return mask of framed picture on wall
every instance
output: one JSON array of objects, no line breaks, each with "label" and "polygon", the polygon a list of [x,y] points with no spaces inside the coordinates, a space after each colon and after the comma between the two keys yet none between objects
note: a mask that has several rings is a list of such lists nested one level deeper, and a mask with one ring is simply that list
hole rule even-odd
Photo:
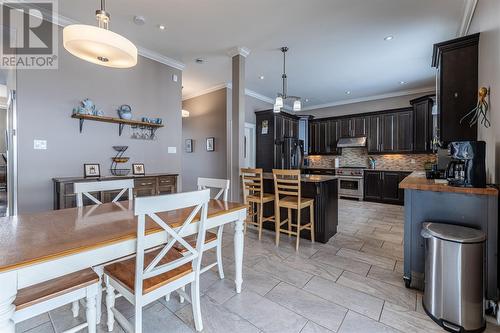
[{"label": "framed picture on wall", "polygon": [[134,175],[145,175],[145,169],[144,164],[140,163],[136,163],[132,164],[132,170]]},{"label": "framed picture on wall", "polygon": [[185,142],[185,152],[190,153],[194,152],[193,151],[193,140],[191,139],[186,139]]},{"label": "framed picture on wall", "polygon": [[88,163],[90,164],[84,164],[84,178],[98,178],[101,176],[100,171],[100,164],[92,163],[93,164]]},{"label": "framed picture on wall", "polygon": [[215,150],[215,139],[214,137],[210,137],[206,139],[206,150],[210,152],[216,151]]}]

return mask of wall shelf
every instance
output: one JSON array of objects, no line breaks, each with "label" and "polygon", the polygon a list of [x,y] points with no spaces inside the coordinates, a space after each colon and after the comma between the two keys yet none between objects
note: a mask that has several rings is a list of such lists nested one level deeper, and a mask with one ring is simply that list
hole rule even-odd
[{"label": "wall shelf", "polygon": [[73,114],[71,117],[79,120],[79,130],[81,134],[83,128],[83,124],[85,120],[96,121],[110,123],[115,123],[119,125],[119,135],[121,136],[123,129],[125,125],[144,127],[150,129],[153,135],[158,128],[164,127],[164,124],[157,124],[146,122],[134,120],[129,120],[117,118],[102,116],[98,116],[78,114]]}]

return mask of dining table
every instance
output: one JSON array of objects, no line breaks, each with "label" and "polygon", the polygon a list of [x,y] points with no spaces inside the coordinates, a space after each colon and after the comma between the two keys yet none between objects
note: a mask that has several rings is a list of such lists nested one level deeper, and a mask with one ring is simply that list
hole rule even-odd
[{"label": "dining table", "polygon": [[[0,333],[15,333],[14,315],[15,311],[14,302],[17,290],[87,268],[101,265],[136,253],[137,218],[134,213],[134,201],[120,201],[82,207],[26,214],[0,218]],[[244,243],[243,225],[246,215],[247,206],[245,204],[211,199],[208,204],[206,228],[210,229],[234,222],[235,289],[237,293],[241,293]],[[167,242],[167,233],[150,218],[146,218],[146,233],[145,244],[149,249]],[[187,208],[156,214],[173,228],[179,228],[193,209]],[[183,232],[186,236],[198,233],[199,216],[197,216]]]}]

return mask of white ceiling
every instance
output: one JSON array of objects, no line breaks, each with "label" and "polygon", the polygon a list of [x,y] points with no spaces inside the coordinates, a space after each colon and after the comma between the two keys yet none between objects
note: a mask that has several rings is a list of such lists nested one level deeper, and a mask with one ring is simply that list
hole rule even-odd
[{"label": "white ceiling", "polygon": [[[285,44],[290,47],[287,62],[290,94],[310,99],[305,107],[423,88],[434,85],[434,73],[430,66],[433,43],[453,38],[457,35],[464,12],[466,0],[140,0],[107,0],[107,9],[111,14],[111,29],[127,37],[136,44],[187,64],[183,74],[183,96],[188,96],[231,80],[231,64],[227,52],[236,46],[244,46],[252,50],[247,59],[246,80],[247,88],[265,96],[274,97],[281,87],[282,56],[278,49]],[[99,1],[79,0],[59,1],[59,12],[64,16],[84,23],[95,24],[94,13]],[[138,26],[133,23],[134,14],[146,17],[146,25]],[[207,61],[202,65],[196,64],[194,60],[199,57]],[[383,41],[387,35],[395,36],[392,41]],[[158,30],[158,24],[165,24],[165,31]],[[406,81],[407,85],[401,85],[399,81]],[[350,96],[344,93],[351,90]],[[258,79],[261,74],[265,80]]]}]

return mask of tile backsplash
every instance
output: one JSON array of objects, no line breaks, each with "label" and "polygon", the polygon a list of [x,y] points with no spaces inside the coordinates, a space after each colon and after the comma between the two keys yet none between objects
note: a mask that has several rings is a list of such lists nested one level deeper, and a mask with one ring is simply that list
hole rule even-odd
[{"label": "tile backsplash", "polygon": [[354,166],[359,167],[369,167],[368,157],[370,156],[376,160],[376,169],[400,171],[406,171],[423,170],[425,162],[430,162],[435,163],[437,157],[433,154],[398,154],[376,155],[369,155],[366,148],[342,148],[342,154],[337,156],[329,155],[312,155],[308,156],[309,162],[309,167],[314,168],[334,168],[335,164],[335,158],[340,158],[340,167]]}]

